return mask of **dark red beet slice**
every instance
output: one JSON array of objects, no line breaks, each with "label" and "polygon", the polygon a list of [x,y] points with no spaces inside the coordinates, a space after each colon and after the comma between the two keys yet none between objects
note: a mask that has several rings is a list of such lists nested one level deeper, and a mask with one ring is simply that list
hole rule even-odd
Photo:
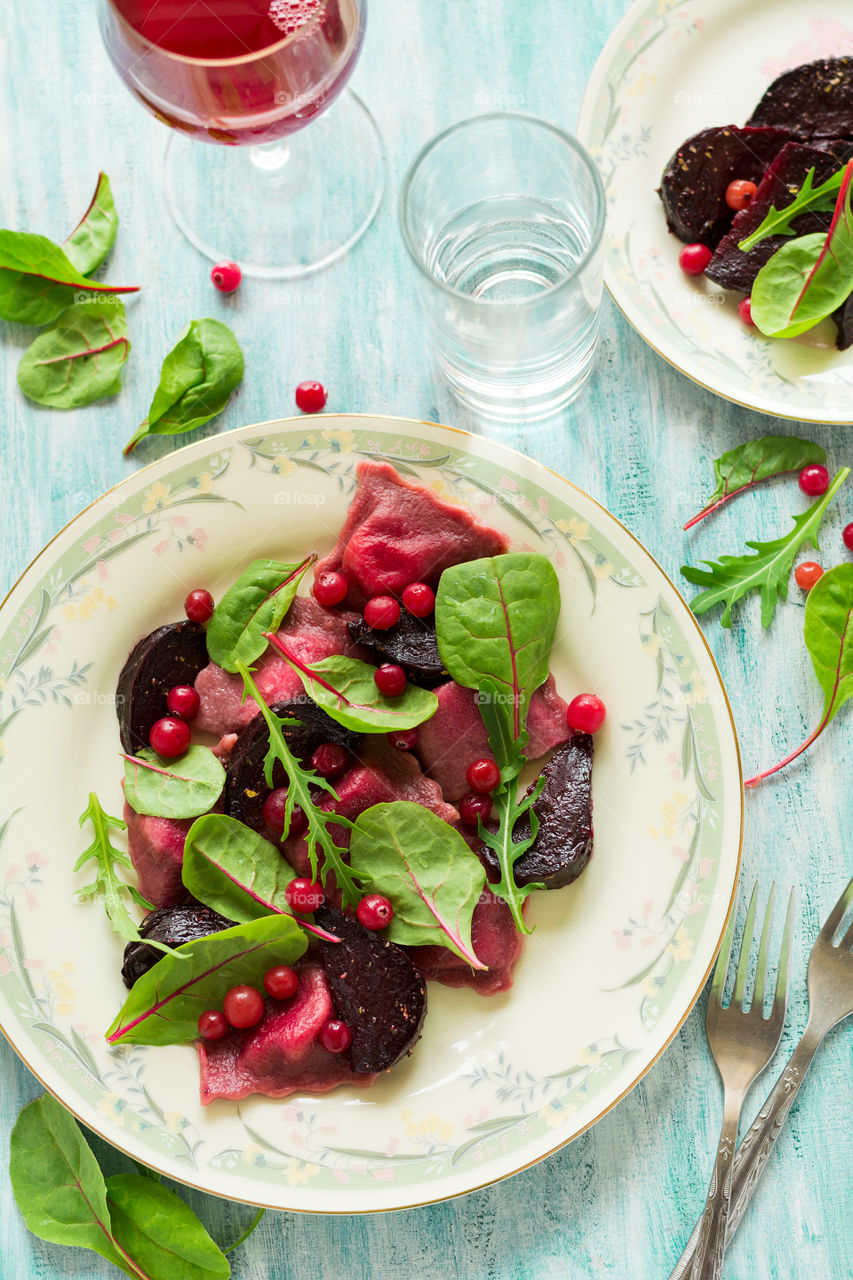
[{"label": "dark red beet slice", "polygon": [[[259,713],[239,734],[228,760],[224,798],[224,812],[258,831],[264,830],[263,805],[271,789],[267,784],[264,773],[264,762],[269,746],[269,732],[263,716]],[[277,715],[297,718],[300,724],[285,726],[283,732],[290,749],[300,762],[306,763],[320,743],[333,741],[351,752],[357,743],[358,734],[340,725],[308,698],[297,701],[272,703],[272,709]],[[272,774],[275,787],[287,785],[288,779],[283,767],[277,762]]]},{"label": "dark red beet slice", "polygon": [[424,979],[405,951],[379,934],[368,930],[355,920],[330,907],[324,907],[313,913],[316,923],[341,939],[340,943],[320,942],[324,967],[334,1003],[340,1018],[348,1024],[353,1038],[349,1051],[353,1070],[358,1073],[372,1073],[388,1070],[405,1054],[410,1052],[419,1037],[426,1012],[426,988]]},{"label": "dark red beet slice", "polygon": [[663,174],[660,191],[669,229],[685,243],[702,243],[713,250],[731,225],[734,213],[724,198],[730,181],[741,179],[759,183],[766,169],[791,136],[790,132],[776,128],[758,129],[729,125],[705,129],[685,141],[670,160]]},{"label": "dark red beet slice", "polygon": [[840,308],[835,311],[832,316],[838,331],[836,341],[836,345],[839,350],[844,350],[853,345],[853,295],[851,295]]},{"label": "dark red beet slice", "polygon": [[169,690],[176,685],[193,685],[197,675],[208,663],[205,630],[200,624],[183,620],[160,627],[138,642],[131,652],[120,674],[117,687],[117,711],[122,746],[126,752],[133,753],[149,746],[149,736],[153,724],[167,713],[166,698]]},{"label": "dark red beet slice", "polygon": [[[150,913],[139,928],[140,937],[151,938],[167,946],[176,947],[199,938],[230,928],[234,923],[203,904],[195,901],[182,905],[158,909]],[[131,941],[125,947],[122,977],[126,987],[131,988],[137,980],[162,958],[163,952],[139,942]]]},{"label": "dark red beet slice", "polygon": [[348,624],[348,631],[353,641],[375,652],[378,658],[377,666],[382,662],[392,662],[402,666],[411,682],[422,687],[431,688],[448,678],[438,650],[434,620],[430,618],[416,618],[402,607],[400,619],[393,627],[383,630],[374,630],[360,617]]},{"label": "dark red beet slice", "polygon": [[803,64],[779,76],[769,87],[759,102],[748,122],[752,126],[778,126],[789,130],[792,135],[803,139],[853,137],[853,56],[842,56]]}]

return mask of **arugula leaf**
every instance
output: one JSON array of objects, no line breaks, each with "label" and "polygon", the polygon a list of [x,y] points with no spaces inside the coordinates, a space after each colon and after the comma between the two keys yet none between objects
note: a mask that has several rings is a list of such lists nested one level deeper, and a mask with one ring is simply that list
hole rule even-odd
[{"label": "arugula leaf", "polygon": [[734,497],[764,480],[784,473],[798,471],[810,463],[826,463],[826,451],[817,444],[794,437],[771,435],[747,442],[725,453],[714,461],[714,470],[717,483],[704,508],[683,526],[686,531]]},{"label": "arugula leaf", "polygon": [[277,914],[260,918],[184,944],[171,951],[138,979],[106,1034],[109,1044],[132,1043],[159,1045],[186,1043],[198,1039],[198,1018],[205,1010],[219,1005],[226,991],[232,986],[245,983],[260,988],[267,969],[282,964],[292,965],[306,950],[307,940],[294,920],[286,915]]},{"label": "arugula leaf", "polygon": [[360,660],[340,655],[333,655],[309,666],[294,655],[276,635],[267,632],[266,638],[300,676],[304,688],[309,697],[333,719],[344,726],[362,733],[378,733],[413,728],[431,717],[438,708],[438,700],[436,695],[409,682],[403,694],[392,699],[381,694],[375,683],[376,668]]},{"label": "arugula leaf", "polygon": [[780,538],[766,542],[747,540],[746,544],[754,553],[745,555],[722,555],[718,561],[705,561],[707,569],[682,566],[681,572],[688,581],[705,589],[690,602],[692,611],[699,617],[720,603],[725,606],[720,621],[724,627],[731,628],[733,606],[743,597],[753,591],[761,591],[761,622],[763,627],[768,627],[773,618],[778,600],[787,598],[788,580],[797,553],[806,542],[817,548],[817,533],[824,514],[830,502],[850,474],[850,468],[842,468],[824,495],[806,511],[794,518],[794,530]]},{"label": "arugula leaf", "polygon": [[105,172],[100,172],[92,200],[84,216],[62,246],[68,258],[76,269],[86,276],[90,275],[107,257],[115,242],[118,226],[118,217],[111,191],[109,180]]},{"label": "arugula leaf", "polygon": [[434,813],[415,802],[397,801],[372,806],[357,817],[350,844],[352,872],[364,887],[387,896],[395,911],[386,936],[400,945],[440,944],[480,971],[487,968],[474,953],[471,938],[472,914],[485,885],[485,870],[462,836]]},{"label": "arugula leaf", "polygon": [[228,1280],[231,1274],[230,1265],[199,1219],[182,1198],[159,1182],[127,1173],[111,1176],[106,1181],[107,1203],[115,1240],[152,1280]]},{"label": "arugula leaf", "polygon": [[800,189],[789,204],[778,210],[772,204],[761,224],[738,244],[740,251],[746,253],[767,237],[774,235],[794,236],[795,232],[789,223],[804,212],[828,212],[833,210],[837,193],[842,183],[845,170],[841,168],[821,185],[814,187],[815,168],[813,166],[808,172]]},{"label": "arugula leaf", "polygon": [[31,233],[0,230],[0,318],[21,324],[42,325],[53,320],[72,303],[100,295],[112,295],[138,291],[139,286],[111,286],[90,281],[76,269],[61,248],[45,237]]},{"label": "arugula leaf", "polygon": [[316,557],[313,553],[298,564],[289,564],[267,559],[259,559],[252,562],[216,605],[206,632],[208,654],[212,661],[233,674],[238,670],[234,662],[238,659],[249,667],[267,648],[266,632],[275,632],[281,624],[289,609],[303,576]]},{"label": "arugula leaf", "polygon": [[119,298],[80,302],[69,307],[34,339],[19,362],[17,378],[20,389],[31,400],[54,409],[74,409],[121,391],[121,371],[130,351],[124,306]]},{"label": "arugula leaf", "polygon": [[151,749],[144,749],[134,756],[125,755],[124,793],[128,803],[139,814],[179,819],[194,817],[207,813],[218,800],[225,784],[226,774],[221,763],[209,748],[194,744],[177,760],[164,760]]},{"label": "arugula leaf", "polygon": [[236,338],[228,327],[215,319],[206,318],[190,322],[162,365],[160,381],[151,403],[148,415],[124,449],[127,456],[142,439],[151,434],[171,435],[190,431],[204,424],[224,410],[232,392],[242,380],[244,372],[244,358]]}]

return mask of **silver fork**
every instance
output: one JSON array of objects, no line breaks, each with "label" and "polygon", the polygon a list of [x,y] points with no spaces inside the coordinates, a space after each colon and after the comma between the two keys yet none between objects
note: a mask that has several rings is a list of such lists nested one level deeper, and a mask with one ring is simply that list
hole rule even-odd
[{"label": "silver fork", "polygon": [[[728,1230],[731,1234],[738,1225],[757,1185],[818,1047],[832,1027],[853,1013],[853,923],[846,931],[838,945],[833,945],[833,938],[847,911],[853,903],[853,878],[833,907],[816,939],[809,957],[807,978],[809,1001],[809,1015],[803,1035],[735,1155]],[[698,1223],[688,1244],[669,1280],[681,1280],[690,1266],[702,1225]]]},{"label": "silver fork", "polygon": [[734,933],[734,912],[730,918],[714,974],[706,1018],[707,1037],[724,1087],[724,1112],[717,1154],[706,1203],[697,1227],[697,1238],[692,1257],[691,1280],[717,1280],[721,1273],[729,1215],[732,1180],[732,1162],[742,1107],[748,1089],[768,1063],[778,1044],[784,1024],[787,996],[793,893],[789,900],[771,1015],[764,1017],[764,1001],[774,894],[771,884],[760,941],[753,993],[746,1009],[745,992],[756,915],[758,888],[756,881],[748,907],[732,996],[727,1008],[722,1004]]}]

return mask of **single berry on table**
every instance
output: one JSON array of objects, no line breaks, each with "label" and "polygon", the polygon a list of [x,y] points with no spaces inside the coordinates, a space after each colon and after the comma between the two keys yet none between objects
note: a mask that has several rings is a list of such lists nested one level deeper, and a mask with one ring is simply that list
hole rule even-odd
[{"label": "single berry on table", "polygon": [[264,1002],[261,994],[255,987],[244,984],[232,987],[227,991],[223,1001],[223,1012],[229,1024],[234,1028],[243,1029],[255,1026],[260,1022],[264,1012]]},{"label": "single berry on table", "polygon": [[209,621],[214,611],[214,601],[212,595],[204,589],[196,589],[189,592],[184,605],[187,618],[191,621],[198,623],[205,623]]},{"label": "single berry on table", "polygon": [[335,1054],[341,1053],[349,1047],[352,1038],[350,1028],[345,1022],[335,1019],[330,1019],[320,1028],[319,1037],[321,1045],[329,1052]]},{"label": "single berry on table", "polygon": [[408,683],[405,671],[401,666],[391,663],[384,663],[374,672],[374,682],[378,690],[384,697],[394,698],[401,696],[405,691]]},{"label": "single berry on table", "polygon": [[272,998],[282,1000],[290,999],[296,993],[299,983],[298,975],[290,966],[280,965],[268,970],[263,979],[265,990]]},{"label": "single berry on table", "polygon": [[747,327],[755,327],[755,322],[752,317],[751,308],[751,295],[742,299],[738,304],[738,313],[741,320]]},{"label": "single berry on table", "polygon": [[402,730],[393,732],[389,735],[391,743],[398,750],[412,751],[417,747],[419,740],[419,734],[417,728],[407,730]]},{"label": "single berry on table", "polygon": [[191,737],[191,730],[186,722],[173,716],[162,718],[155,722],[150,731],[149,742],[151,747],[157,755],[167,759],[173,759],[183,755],[190,745]]},{"label": "single berry on table", "polygon": [[167,707],[172,714],[188,721],[196,717],[200,708],[200,696],[192,686],[182,685],[171,688],[167,695]]},{"label": "single berry on table", "polygon": [[343,575],[337,571],[327,570],[319,575],[312,588],[314,597],[321,606],[329,608],[341,603],[346,597],[348,590],[348,584]]},{"label": "single berry on table", "polygon": [[488,820],[492,809],[492,801],[490,796],[485,794],[472,792],[464,795],[459,802],[458,808],[461,820],[467,825],[476,828],[480,818],[484,822]]},{"label": "single berry on table", "polygon": [[795,573],[795,579],[799,587],[806,592],[810,591],[815,584],[823,575],[824,571],[821,565],[815,562],[807,561],[797,566]]},{"label": "single berry on table", "polygon": [[409,585],[402,591],[402,601],[404,606],[411,615],[420,618],[428,616],[434,612],[435,606],[435,595],[432,589],[425,583],[417,582]]},{"label": "single berry on table", "polygon": [[567,724],[575,732],[587,734],[594,734],[602,725],[606,716],[606,709],[602,700],[594,694],[584,693],[575,697],[570,703],[567,710]]},{"label": "single berry on table", "polygon": [[325,892],[322,886],[306,877],[297,877],[288,884],[285,890],[285,898],[292,910],[301,914],[309,914],[322,906],[325,900]]},{"label": "single berry on table", "polygon": [[356,913],[358,921],[366,928],[372,930],[379,930],[388,926],[393,918],[394,912],[391,902],[383,895],[377,893],[367,895],[359,901]]},{"label": "single berry on table", "polygon": [[827,468],[821,464],[809,464],[800,471],[799,478],[799,484],[801,489],[807,496],[816,497],[823,495],[829,487],[830,477]]},{"label": "single berry on table", "polygon": [[198,1028],[200,1036],[207,1040],[219,1040],[227,1034],[228,1028],[228,1023],[223,1013],[218,1010],[207,1010],[200,1015],[198,1021]]},{"label": "single berry on table", "polygon": [[329,742],[322,744],[316,748],[311,757],[311,766],[319,775],[327,780],[331,780],[339,777],[346,771],[349,761],[349,756],[345,749],[338,744]]},{"label": "single berry on table", "polygon": [[702,275],[710,262],[713,252],[705,245],[697,243],[685,245],[680,252],[678,261],[681,268],[684,273],[691,276],[698,276]]},{"label": "single berry on table", "polygon": [[232,293],[238,288],[242,279],[242,270],[236,262],[226,260],[217,263],[211,270],[211,280],[218,291],[225,293]]},{"label": "single berry on table", "polygon": [[363,613],[364,619],[368,626],[375,630],[386,630],[396,625],[400,617],[400,604],[391,596],[376,596],[367,601]]},{"label": "single berry on table", "polygon": [[736,179],[729,183],[725,195],[725,199],[728,206],[735,211],[739,211],[749,206],[757,191],[757,186],[753,181]]},{"label": "single berry on table", "polygon": [[322,384],[316,381],[306,380],[298,385],[295,392],[295,398],[297,406],[301,411],[308,413],[318,412],[324,407],[327,401],[327,393]]},{"label": "single berry on table", "polygon": [[473,792],[490,793],[495,790],[500,780],[500,771],[494,760],[484,758],[473,761],[466,770],[466,779]]},{"label": "single berry on table", "polygon": [[848,550],[853,551],[853,523],[849,523],[844,529],[842,533],[842,538],[845,546]]}]

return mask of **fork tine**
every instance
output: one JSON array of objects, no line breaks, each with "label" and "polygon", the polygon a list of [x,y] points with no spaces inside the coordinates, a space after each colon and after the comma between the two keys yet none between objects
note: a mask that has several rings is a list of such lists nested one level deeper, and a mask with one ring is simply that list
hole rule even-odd
[{"label": "fork tine", "polygon": [[826,920],[818,936],[823,939],[831,942],[833,936],[848,908],[853,900],[853,878],[851,878]]},{"label": "fork tine", "polygon": [[775,892],[775,881],[770,888],[761,935],[751,1007],[763,1008],[765,996],[765,986],[768,960],[769,938],[772,921]]},{"label": "fork tine", "polygon": [[789,963],[793,930],[794,900],[794,888],[792,887],[789,896],[784,928],[782,944],[779,955],[777,979],[771,1015],[784,1017],[787,1003],[789,984]]},{"label": "fork tine", "polygon": [[709,1002],[709,1010],[714,1003],[721,1005],[731,953],[736,915],[736,908],[733,904],[721,945],[714,972]]},{"label": "fork tine", "polygon": [[853,943],[853,921],[851,923],[841,939],[839,945],[839,949],[849,949]]},{"label": "fork tine", "polygon": [[732,996],[731,1003],[743,1007],[743,998],[750,958],[757,904],[758,881],[754,885],[746,917],[742,939],[734,989]]}]

